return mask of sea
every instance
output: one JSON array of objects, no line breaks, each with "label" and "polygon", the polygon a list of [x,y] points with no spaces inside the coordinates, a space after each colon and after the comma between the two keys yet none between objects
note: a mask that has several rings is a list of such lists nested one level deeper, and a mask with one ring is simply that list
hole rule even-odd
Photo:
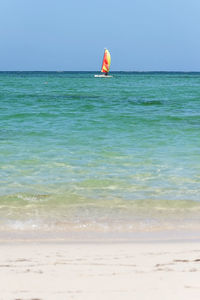
[{"label": "sea", "polygon": [[0,72],[0,231],[18,230],[77,232],[129,232],[169,230],[200,230],[200,73],[152,72],[111,72],[112,78],[94,78],[95,72]]}]

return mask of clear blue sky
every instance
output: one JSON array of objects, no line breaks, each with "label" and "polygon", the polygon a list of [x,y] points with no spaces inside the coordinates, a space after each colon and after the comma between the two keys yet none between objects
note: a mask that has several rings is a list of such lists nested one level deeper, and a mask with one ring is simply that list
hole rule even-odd
[{"label": "clear blue sky", "polygon": [[157,70],[200,71],[200,0],[93,0],[0,0],[0,70],[100,70],[104,46],[110,50],[112,59],[111,70],[140,71]]}]

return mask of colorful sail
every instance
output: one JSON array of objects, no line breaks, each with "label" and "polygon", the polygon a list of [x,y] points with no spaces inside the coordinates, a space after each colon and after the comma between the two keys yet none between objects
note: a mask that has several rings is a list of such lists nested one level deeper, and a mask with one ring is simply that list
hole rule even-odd
[{"label": "colorful sail", "polygon": [[106,49],[105,48],[103,60],[101,71],[101,72],[106,73],[108,73],[110,68],[111,60],[111,56],[108,50]]}]

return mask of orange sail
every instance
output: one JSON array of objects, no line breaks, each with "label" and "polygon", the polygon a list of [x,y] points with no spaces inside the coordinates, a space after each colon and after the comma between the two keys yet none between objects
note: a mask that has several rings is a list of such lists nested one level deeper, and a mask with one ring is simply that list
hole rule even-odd
[{"label": "orange sail", "polygon": [[106,49],[105,48],[103,60],[101,71],[101,72],[106,73],[108,73],[110,68],[111,60],[111,56],[108,50]]}]

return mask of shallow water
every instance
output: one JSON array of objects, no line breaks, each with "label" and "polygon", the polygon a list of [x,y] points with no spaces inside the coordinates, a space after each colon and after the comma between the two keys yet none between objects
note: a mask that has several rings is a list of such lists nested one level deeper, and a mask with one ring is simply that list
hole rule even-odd
[{"label": "shallow water", "polygon": [[94,73],[46,72],[8,72],[0,74],[0,214],[0,228],[55,228],[82,230],[137,230],[141,228],[147,230],[158,227],[162,224],[168,228],[173,226],[190,227],[198,226],[200,213],[199,191],[200,185],[200,73],[113,73],[113,78],[94,78]]}]

